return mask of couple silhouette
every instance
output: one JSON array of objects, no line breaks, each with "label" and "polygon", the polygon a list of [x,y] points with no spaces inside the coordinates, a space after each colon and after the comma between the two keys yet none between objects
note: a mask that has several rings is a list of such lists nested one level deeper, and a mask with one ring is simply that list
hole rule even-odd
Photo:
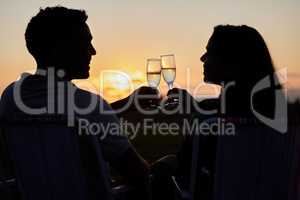
[{"label": "couple silhouette", "polygon": [[[65,126],[57,125],[57,119],[75,119],[74,125],[78,119],[86,119],[92,124],[101,124],[120,123],[118,118],[112,110],[122,107],[128,101],[129,97],[121,100],[110,105],[100,96],[78,88],[70,82],[74,79],[85,79],[89,77],[90,62],[96,51],[92,44],[92,35],[86,22],[87,18],[85,11],[70,9],[63,7],[48,7],[40,10],[38,14],[31,19],[26,29],[25,36],[27,49],[34,58],[37,64],[37,73],[32,75],[25,75],[19,80],[8,86],[3,93],[0,104],[0,113],[1,119],[6,125],[4,129],[12,162],[14,167],[21,199],[112,199],[113,195],[109,183],[110,177],[106,163],[116,170],[126,183],[137,188],[133,198],[140,199],[146,199],[149,195],[149,175],[153,174],[154,178],[152,190],[153,199],[173,199],[170,177],[175,176],[180,177],[183,185],[188,188],[190,180],[192,153],[192,144],[195,139],[192,135],[185,138],[177,155],[167,159],[163,159],[150,166],[135,149],[123,134],[109,134],[102,140],[90,133],[93,129],[86,130],[85,136],[72,138],[72,143],[65,135],[70,131]],[[274,69],[269,51],[261,35],[255,29],[248,26],[219,25],[215,27],[206,47],[206,51],[200,58],[203,63],[204,75],[204,81],[222,86],[220,98],[198,102],[184,89],[174,88],[168,92],[168,97],[181,96],[178,106],[195,103],[205,109],[215,108],[217,112],[210,116],[205,116],[193,109],[193,118],[224,117],[251,119],[255,117],[252,111],[253,107],[265,116],[274,117],[275,107],[275,91],[281,87],[274,73]],[[206,173],[201,173],[198,178],[204,180],[195,199],[213,199],[213,190],[215,183],[217,148],[217,136],[199,137],[202,156],[199,166]],[[135,98],[145,95],[153,95],[151,102],[160,100],[158,93],[154,88],[142,87],[133,92],[130,97]],[[271,86],[258,93],[252,98],[251,91],[258,81],[269,76]],[[25,105],[38,113],[31,113],[23,109]],[[49,88],[49,75],[54,82],[54,87]],[[47,132],[58,133],[53,136],[40,136]],[[143,105],[148,105],[148,101],[137,99]],[[85,110],[92,102],[96,103],[93,108]],[[111,113],[100,112],[100,106]],[[51,76],[48,72],[50,68],[55,72]],[[52,105],[54,113],[47,112]],[[54,96],[53,101],[49,101],[50,95]],[[78,148],[68,148],[72,144]],[[70,108],[75,112],[67,112]],[[36,122],[36,118],[43,119]],[[282,194],[277,190],[278,196]],[[16,100],[17,95],[21,97]],[[251,108],[251,97],[253,101]],[[130,108],[136,106],[132,104]]]}]

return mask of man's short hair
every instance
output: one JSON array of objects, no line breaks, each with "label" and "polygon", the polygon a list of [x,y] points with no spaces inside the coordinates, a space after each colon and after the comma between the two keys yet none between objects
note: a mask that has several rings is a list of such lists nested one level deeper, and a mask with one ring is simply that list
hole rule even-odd
[{"label": "man's short hair", "polygon": [[57,6],[55,7],[47,7],[44,9],[40,9],[39,13],[35,16],[31,18],[30,22],[28,24],[25,34],[26,45],[28,50],[35,58],[37,60],[44,57],[48,53],[50,48],[58,42],[63,40],[71,36],[73,31],[84,25],[88,17],[84,10],[79,10],[64,8],[66,7]]}]

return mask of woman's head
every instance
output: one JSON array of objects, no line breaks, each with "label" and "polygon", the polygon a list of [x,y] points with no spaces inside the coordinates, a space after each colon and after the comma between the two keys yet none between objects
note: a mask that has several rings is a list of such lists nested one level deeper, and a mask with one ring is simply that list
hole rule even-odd
[{"label": "woman's head", "polygon": [[224,25],[219,25],[214,28],[214,31],[207,45],[207,52],[200,58],[204,63],[204,81],[217,84],[226,83],[233,81],[237,84],[242,85],[253,85],[259,80],[274,73],[274,70],[270,54],[265,42],[260,34],[253,28],[244,25],[240,26]]}]

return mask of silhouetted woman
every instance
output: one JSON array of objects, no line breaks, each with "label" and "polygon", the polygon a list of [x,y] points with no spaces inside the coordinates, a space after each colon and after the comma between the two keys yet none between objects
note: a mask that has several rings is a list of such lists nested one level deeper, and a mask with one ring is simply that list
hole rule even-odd
[{"label": "silhouetted woman", "polygon": [[[201,60],[204,64],[204,81],[222,86],[221,93],[219,98],[202,101],[197,103],[200,108],[204,110],[211,110],[215,109],[219,112],[211,115],[204,115],[203,113],[195,111],[194,118],[203,119],[219,117],[229,118],[237,121],[241,121],[247,123],[253,123],[255,118],[253,110],[268,118],[273,118],[275,110],[275,90],[281,88],[277,78],[274,74],[274,69],[269,51],[261,35],[253,28],[246,26],[220,25],[214,28],[214,31],[206,47],[207,51],[201,56]],[[217,146],[217,136],[203,136],[200,132],[199,139],[199,157],[197,171],[196,199],[204,200],[213,198],[213,193],[215,169],[215,165]],[[188,189],[190,182],[192,151],[194,136],[186,136],[178,155],[179,166],[177,170],[177,176],[182,185]],[[268,79],[263,84],[267,83],[266,88],[258,92],[251,94],[256,85],[265,78]],[[173,94],[180,93],[188,96],[195,101],[185,90],[178,89],[174,89],[168,93]],[[182,104],[192,103],[189,101],[183,101]]]}]

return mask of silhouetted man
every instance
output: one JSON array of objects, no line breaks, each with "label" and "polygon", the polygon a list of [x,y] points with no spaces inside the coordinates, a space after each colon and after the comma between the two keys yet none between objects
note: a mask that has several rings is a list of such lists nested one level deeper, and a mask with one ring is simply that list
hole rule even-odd
[{"label": "silhouetted man", "polygon": [[[148,165],[138,154],[128,140],[126,136],[122,135],[120,129],[115,129],[115,132],[109,131],[109,125],[120,123],[108,104],[99,96],[78,88],[70,82],[73,79],[85,79],[89,77],[90,64],[91,58],[97,53],[91,42],[92,38],[88,25],[86,24],[87,16],[84,10],[75,10],[62,7],[49,7],[40,10],[38,14],[31,19],[27,27],[25,35],[26,43],[28,50],[35,59],[37,64],[37,71],[35,75],[23,74],[19,80],[8,86],[2,95],[0,106],[0,115],[2,119],[14,119],[18,113],[27,114],[24,116],[40,116],[50,114],[57,114],[66,116],[69,124],[73,125],[75,124],[84,126],[79,130],[79,134],[95,135],[94,139],[101,147],[104,159],[109,162],[112,166],[119,170],[120,174],[130,183],[139,187],[145,184],[148,174]],[[106,127],[105,131],[98,131],[88,126],[93,124],[93,127]]]}]

